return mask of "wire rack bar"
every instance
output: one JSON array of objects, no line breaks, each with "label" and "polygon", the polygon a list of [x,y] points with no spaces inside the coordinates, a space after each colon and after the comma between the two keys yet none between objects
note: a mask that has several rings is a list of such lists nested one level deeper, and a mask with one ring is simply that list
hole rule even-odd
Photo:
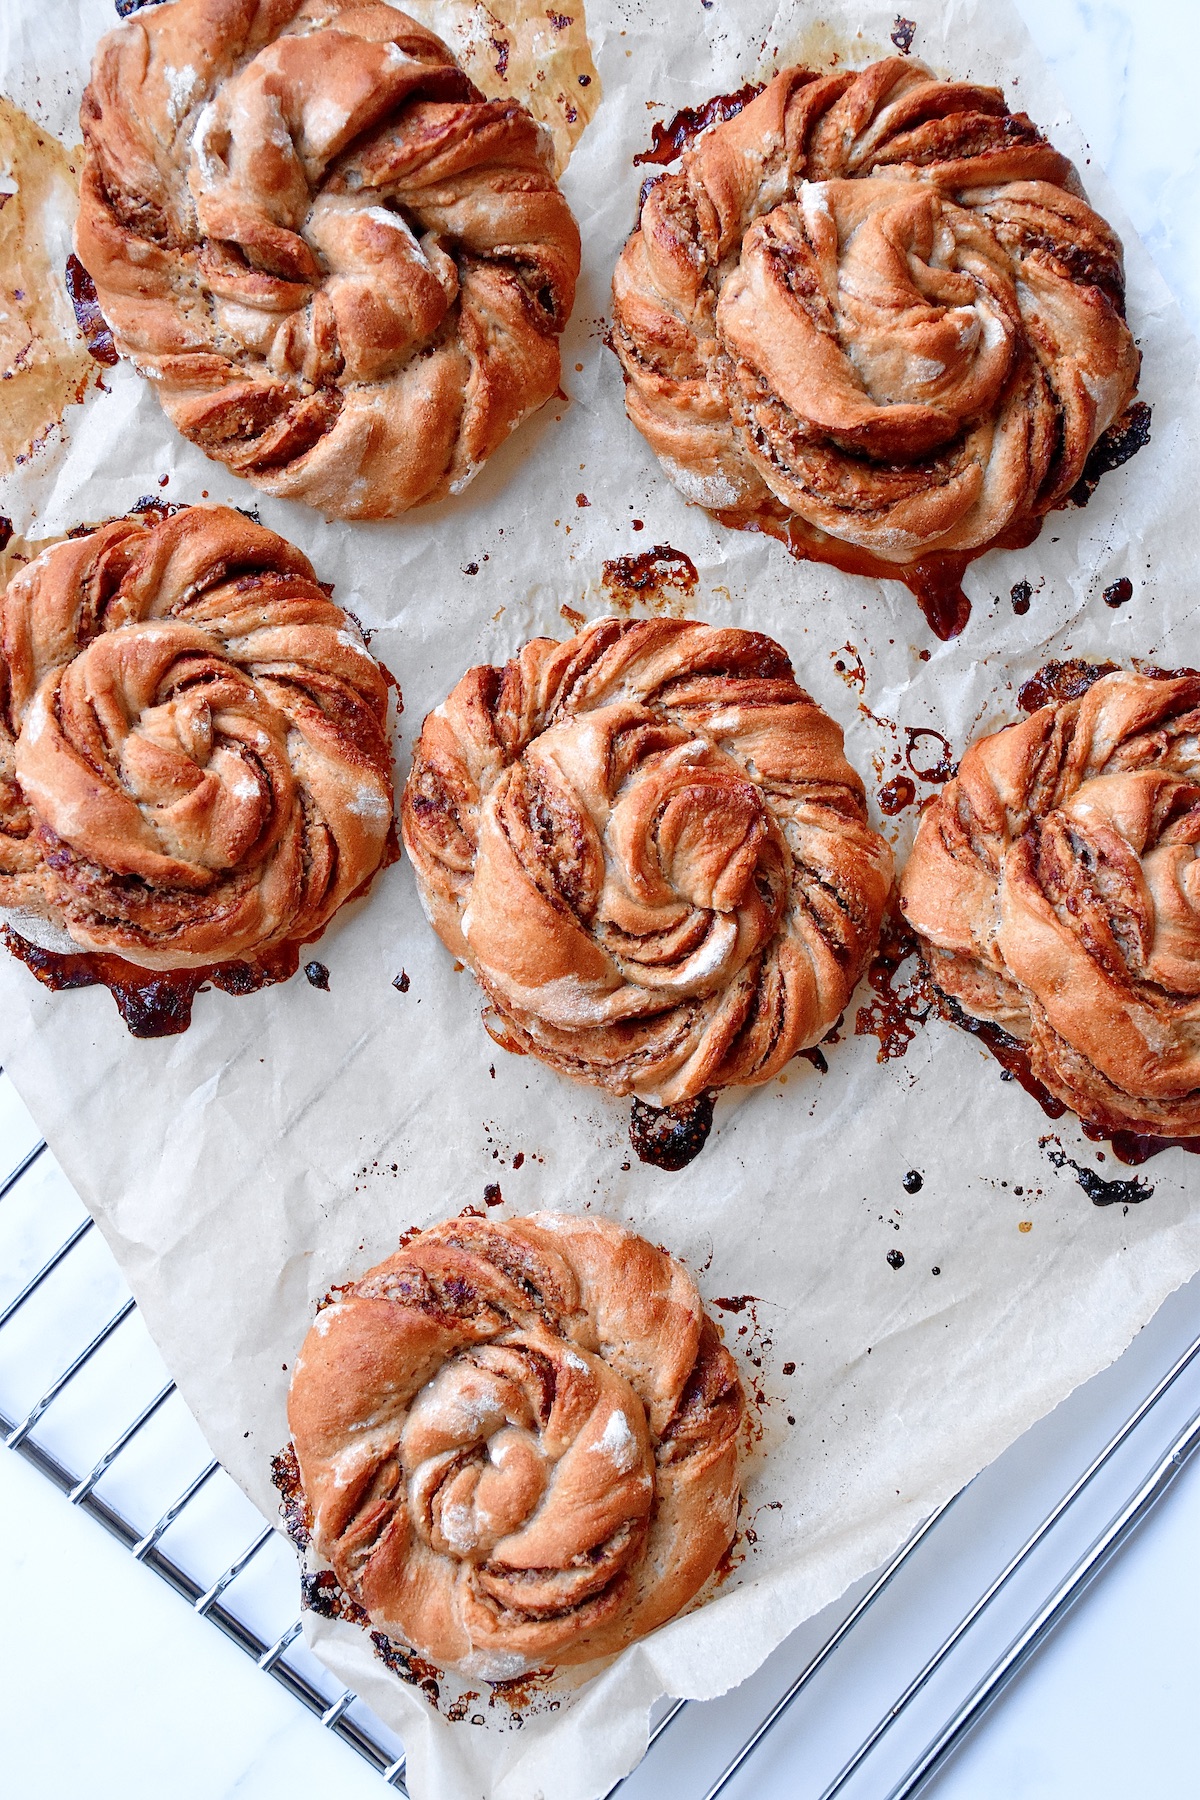
[{"label": "wire rack bar", "polygon": [[77,1505],[87,1496],[102,1478],[125,1447],[176,1390],[175,1381],[169,1380],[121,1433],[88,1474],[79,1481],[68,1493],[69,1501]]},{"label": "wire rack bar", "polygon": [[875,1603],[919,1546],[961,1496],[954,1495],[928,1516],[889,1561],[851,1611],[812,1657],[751,1735],[742,1745],[705,1796],[703,1800],[714,1800],[763,1741],[803,1690],[829,1659],[840,1644]]},{"label": "wire rack bar", "polygon": [[[301,1633],[298,1619],[279,1640],[269,1646],[218,1599],[203,1615],[321,1721],[329,1710],[328,1700],[306,1677],[285,1661],[286,1650]],[[156,1545],[141,1558],[143,1565],[153,1571],[193,1606],[204,1595],[204,1588]],[[366,1731],[343,1712],[327,1726],[382,1774],[392,1765],[389,1757]],[[140,1541],[138,1532],[125,1518],[91,1490],[82,1497],[78,1505],[132,1552]],[[34,1439],[26,1436],[17,1447],[20,1454],[66,1495],[77,1485],[72,1474]],[[12,1423],[0,1413],[0,1435],[10,1436]]]},{"label": "wire rack bar", "polygon": [[18,1293],[0,1311],[0,1330],[7,1323],[63,1261],[93,1226],[93,1221],[89,1214],[54,1252]]},{"label": "wire rack bar", "polygon": [[9,1448],[18,1449],[52,1403],[134,1310],[136,1302],[130,1296],[45,1392],[28,1415],[8,1433],[5,1440]]},{"label": "wire rack bar", "polygon": [[267,1524],[245,1550],[194,1604],[194,1610],[201,1616],[205,1616],[224,1592],[243,1571],[274,1534],[274,1528]]},{"label": "wire rack bar", "polygon": [[288,1627],[284,1633],[256,1659],[258,1667],[265,1672],[269,1672],[302,1631],[302,1623],[298,1618]]},{"label": "wire rack bar", "polygon": [[[105,1473],[176,1390],[169,1380],[125,1427],[88,1474],[80,1478],[37,1442],[33,1433],[49,1407],[136,1308],[130,1296],[56,1378],[23,1420],[13,1422],[0,1414],[0,1437],[122,1542],[139,1562],[153,1570],[312,1712],[322,1724],[352,1746],[399,1792],[405,1794],[406,1756],[392,1758],[350,1712],[358,1696],[347,1688],[333,1702],[286,1659],[302,1628],[297,1618],[272,1643],[261,1638],[224,1603],[225,1593],[272,1538],[274,1527],[266,1524],[214,1582],[205,1587],[162,1550],[161,1540],[221,1468],[211,1459],[143,1536],[94,1491]],[[1100,1571],[1126,1543],[1200,1445],[1200,1415],[1196,1416],[1068,1575],[953,1714],[887,1799],[914,1800],[1057,1626]],[[1055,1505],[859,1745],[820,1800],[834,1800],[976,1622],[1149,1413],[1200,1354],[1198,1335]],[[750,1734],[703,1798],[715,1800],[885,1591],[960,1496],[953,1496],[926,1519],[891,1559]],[[0,1314],[0,1329],[63,1263],[92,1226],[90,1215],[77,1225]],[[0,1200],[11,1191],[45,1151],[44,1140],[33,1147],[0,1186]],[[652,1746],[693,1702],[676,1698],[650,1731]]]},{"label": "wire rack bar", "polygon": [[136,1561],[142,1561],[158,1544],[161,1538],[218,1470],[221,1465],[213,1458],[203,1467],[173,1503],[168,1507],[155,1524],[132,1548],[132,1553]]},{"label": "wire rack bar", "polygon": [[834,1800],[881,1739],[921,1691],[990,1604],[997,1597],[1068,1510],[1085,1491],[1159,1401],[1200,1354],[1199,1334],[1155,1387],[1132,1412],[1092,1462],[1034,1530],[996,1578],[963,1617],[865,1739],[821,1796],[821,1800]]},{"label": "wire rack bar", "polygon": [[40,1139],[0,1185],[0,1200],[3,1200],[46,1150],[47,1146],[44,1140]]},{"label": "wire rack bar", "polygon": [[887,1800],[915,1800],[1004,1690],[1066,1616],[1109,1561],[1120,1550],[1159,1501],[1200,1446],[1200,1414],[1196,1415],[1131,1498],[964,1702],[901,1781],[891,1791]]},{"label": "wire rack bar", "polygon": [[340,1721],[356,1697],[352,1690],[346,1689],[338,1699],[324,1710],[320,1718],[321,1725],[329,1727]]},{"label": "wire rack bar", "polygon": [[[1138,1405],[1068,1491],[1057,1502],[860,1745],[819,1799],[834,1800],[975,1622],[1024,1565],[1043,1540],[1200,1353],[1199,1335]],[[716,1800],[845,1635],[945,1511],[954,1503],[952,1498],[926,1522],[886,1568],[855,1609],[820,1650],[730,1760],[703,1800]],[[1169,1480],[1155,1487],[1152,1499],[1137,1510],[1136,1516],[1108,1554],[1113,1554],[1166,1490]],[[990,1694],[988,1706],[1033,1652],[1034,1645],[1020,1662],[997,1664],[998,1684]],[[983,1712],[980,1708],[955,1736],[955,1745]],[[1035,1643],[1041,1644],[1063,1612],[1043,1628]],[[908,1789],[898,1788],[890,1800],[907,1800]],[[953,1745],[940,1754],[938,1766],[951,1752]],[[922,1785],[933,1773],[922,1776]]]}]

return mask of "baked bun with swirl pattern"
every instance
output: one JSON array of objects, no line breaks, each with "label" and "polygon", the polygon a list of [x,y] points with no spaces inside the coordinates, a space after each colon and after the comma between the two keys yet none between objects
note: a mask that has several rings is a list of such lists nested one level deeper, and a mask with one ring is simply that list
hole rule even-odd
[{"label": "baked bun with swirl pattern", "polygon": [[459,491],[520,422],[554,393],[560,374],[558,339],[571,310],[579,264],[579,232],[550,172],[550,139],[515,100],[484,101],[438,38],[383,0],[178,0],[143,11],[100,41],[81,112],[85,147],[77,244],[119,348],[152,381],[173,424],[209,455],[265,489],[346,518],[383,518]]},{"label": "baked bun with swirl pattern", "polygon": [[232,508],[185,507],[168,517],[123,517],[51,547],[14,575],[0,599],[0,905],[48,923],[81,951],[110,953],[144,970],[175,970],[262,958],[277,947],[317,937],[341,904],[369,882],[395,845],[386,677],[367,650],[360,629],[326,594],[301,551]]},{"label": "baked bun with swirl pattern", "polygon": [[378,1630],[467,1675],[504,1680],[544,1664],[575,1664],[610,1655],[673,1617],[703,1587],[733,1538],[738,1502],[738,1438],[746,1403],[737,1370],[685,1269],[667,1253],[611,1221],[549,1212],[501,1223],[460,1217],[423,1231],[396,1254],[345,1288],[316,1316],[292,1375],[287,1415],[312,1526],[311,1546]]},{"label": "baked bun with swirl pattern", "polygon": [[863,785],[843,756],[841,728],[799,687],[783,647],[760,633],[672,619],[621,621],[609,617],[564,642],[536,638],[503,668],[473,668],[424,723],[402,804],[402,829],[427,914],[447,948],[472,967],[490,997],[500,1039],[583,1081],[668,1106],[729,1085],[764,1082],[834,1026],[874,946],[891,880],[891,851],[867,823]]},{"label": "baked bun with swirl pattern", "polygon": [[[994,543],[1031,541],[1046,510],[1060,504],[1080,478],[1090,449],[1133,398],[1141,359],[1125,322],[1122,250],[1114,231],[1088,206],[1074,170],[1024,114],[1011,114],[1000,90],[938,78],[914,59],[893,56],[854,73],[786,69],[737,115],[709,129],[671,173],[651,184],[614,276],[614,344],[625,371],[627,412],[687,499],[749,519],[772,509],[791,520],[790,543],[801,554],[904,579],[904,568],[940,552],[978,554]],[[966,617],[937,620],[948,636]]]},{"label": "baked bun with swirl pattern", "polygon": [[1106,1135],[1116,1132],[1200,1138],[1200,675],[1160,678],[1118,671],[1101,677],[1081,697],[1039,707],[1026,719],[980,739],[966,752],[957,775],[924,813],[901,884],[900,905],[921,944],[935,983],[970,1015],[996,1025],[1027,1048],[1030,1070],[1049,1092]]}]

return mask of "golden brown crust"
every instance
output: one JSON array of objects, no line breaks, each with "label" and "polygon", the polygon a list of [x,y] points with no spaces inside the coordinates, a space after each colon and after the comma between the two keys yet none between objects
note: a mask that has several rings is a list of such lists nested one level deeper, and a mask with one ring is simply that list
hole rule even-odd
[{"label": "golden brown crust", "polygon": [[443,942],[478,974],[510,1040],[579,1079],[667,1104],[731,1084],[765,1081],[835,1024],[875,943],[891,876],[890,851],[867,824],[862,784],[844,759],[840,729],[798,686],[785,651],[762,634],[669,619],[623,622],[608,618],[564,643],[538,638],[505,667],[473,669],[425,722],[402,803],[403,831],[427,913]]},{"label": "golden brown crust", "polygon": [[301,551],[231,508],[193,506],[155,523],[139,516],[120,519],[48,549],[12,578],[0,599],[0,905],[34,913],[62,928],[83,950],[108,951],[149,969],[186,968],[253,956],[273,946],[312,938],[382,864],[392,832],[393,799],[385,679],[353,621],[326,596]]},{"label": "golden brown crust", "polygon": [[709,507],[748,510],[781,503],[813,528],[896,565],[942,551],[975,551],[1039,518],[1079,480],[1088,451],[1135,393],[1140,358],[1124,320],[1121,244],[1085,201],[1073,170],[1024,115],[1010,113],[999,90],[937,79],[916,60],[894,56],[857,72],[819,76],[799,67],[782,72],[737,116],[712,128],[650,192],[614,275],[614,343],[625,370],[627,411],[687,497]]},{"label": "golden brown crust", "polygon": [[141,13],[100,42],[82,109],[86,151],[76,243],[119,347],[150,378],[175,425],[205,452],[268,490],[349,518],[384,518],[459,490],[516,425],[555,391],[559,373],[558,337],[570,313],[579,263],[579,233],[546,165],[547,150],[530,115],[514,101],[483,101],[439,39],[382,0],[176,0]]},{"label": "golden brown crust", "polygon": [[318,1314],[293,1371],[288,1417],[313,1525],[313,1546],[375,1625],[441,1663],[495,1680],[542,1664],[584,1662],[611,1654],[674,1616],[705,1583],[733,1537],[738,1501],[738,1436],[745,1405],[738,1373],[685,1270],[664,1251],[607,1220],[540,1212],[508,1223],[457,1218],[431,1228],[340,1293]]},{"label": "golden brown crust", "polygon": [[1200,1136],[1200,724],[1200,676],[1162,679],[1121,671],[1099,679],[1082,698],[1038,709],[1028,719],[978,740],[923,818],[901,884],[901,907],[923,942],[935,981],[970,1013],[993,1022],[1027,1044],[1033,1075],[1091,1124],[1163,1136]]}]

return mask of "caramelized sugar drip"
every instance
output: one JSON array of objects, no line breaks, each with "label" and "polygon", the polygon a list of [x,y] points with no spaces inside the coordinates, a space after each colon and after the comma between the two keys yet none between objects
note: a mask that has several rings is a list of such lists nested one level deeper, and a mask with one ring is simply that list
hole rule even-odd
[{"label": "caramelized sugar drip", "polygon": [[900,583],[911,591],[933,634],[942,642],[959,636],[970,618],[971,604],[962,587],[965,571],[975,559],[994,548],[1025,548],[1038,537],[1041,520],[1026,521],[991,543],[968,550],[926,556],[910,564],[895,563],[833,537],[771,500],[752,509],[714,508],[714,517],[730,528],[760,532],[778,540],[796,560],[825,563],[847,573]]},{"label": "caramelized sugar drip", "polygon": [[[934,988],[938,1009],[942,1016],[977,1038],[997,1061],[1011,1079],[1015,1079],[1038,1104],[1048,1118],[1058,1121],[1069,1109],[1047,1089],[1032,1072],[1029,1049],[993,1023],[972,1017],[951,998]],[[1102,1124],[1081,1120],[1082,1133],[1092,1141],[1108,1143],[1116,1160],[1127,1166],[1138,1166],[1169,1149],[1176,1148],[1200,1156],[1200,1138],[1162,1137],[1132,1132],[1113,1120],[1106,1129]],[[1143,1200],[1147,1195],[1143,1193],[1136,1197]]]},{"label": "caramelized sugar drip", "polygon": [[[971,1017],[949,996],[934,988],[938,1009],[943,1017],[975,1036],[998,1062],[1010,1078],[1015,1079],[1038,1104],[1048,1118],[1057,1120],[1069,1111],[1066,1105],[1052,1094],[1032,1072],[1029,1048],[991,1022]],[[1104,1123],[1080,1121],[1083,1134],[1092,1141],[1107,1143],[1118,1161],[1128,1166],[1137,1166],[1169,1149],[1176,1148],[1200,1156],[1200,1139],[1171,1136],[1162,1137],[1130,1131],[1115,1121]]]},{"label": "caramelized sugar drip", "polygon": [[1136,401],[1125,412],[1099,439],[1088,457],[1080,480],[1070,493],[1069,500],[1078,507],[1086,505],[1103,475],[1121,466],[1139,452],[1150,441],[1152,409],[1146,402]]},{"label": "caramelized sugar drip", "polygon": [[671,1106],[657,1108],[637,1099],[633,1101],[630,1123],[630,1141],[640,1160],[665,1171],[674,1172],[683,1169],[697,1157],[707,1141],[713,1122],[714,1094],[706,1092]]},{"label": "caramelized sugar drip", "polygon": [[1038,1140],[1051,1165],[1058,1169],[1071,1168],[1079,1185],[1095,1206],[1102,1207],[1121,1205],[1126,1208],[1130,1205],[1141,1204],[1152,1197],[1154,1190],[1150,1184],[1138,1178],[1106,1179],[1090,1167],[1080,1164],[1066,1154],[1056,1139],[1049,1137]]},{"label": "caramelized sugar drip", "polygon": [[698,583],[698,572],[691,558],[668,544],[657,544],[647,551],[606,560],[602,567],[601,583],[611,604],[617,611],[628,614],[638,602],[652,611],[677,613],[694,594]]},{"label": "caramelized sugar drip", "polygon": [[[893,914],[886,917],[879,946],[866,971],[866,979],[876,998],[856,1010],[854,1036],[873,1035],[878,1039],[877,1061],[884,1062],[904,1057],[917,1032],[936,1009],[936,998],[923,963],[917,958],[917,940]],[[907,974],[901,974],[910,963]]]},{"label": "caramelized sugar drip", "polygon": [[[614,270],[612,344],[626,376],[626,410],[685,499],[736,525],[766,510],[768,529],[799,556],[907,584],[939,639],[958,636],[970,616],[963,570],[986,549],[1032,542],[1044,517],[1145,441],[1149,415],[1126,413],[1135,396],[1141,357],[1126,320],[1121,242],[1085,199],[1075,170],[1027,115],[1010,110],[1000,90],[945,78],[904,53],[855,69],[784,68],[760,93],[721,96],[655,130],[655,148],[638,160],[679,166],[644,183],[638,222]],[[1114,422],[1119,428],[1096,458],[1091,455]]]},{"label": "caramelized sugar drip", "polygon": [[101,985],[107,986],[131,1035],[145,1039],[181,1034],[189,1028],[195,995],[209,983],[232,995],[246,995],[291,977],[298,967],[301,944],[289,943],[261,953],[253,962],[237,961],[203,967],[160,971],[141,968],[114,954],[81,952],[75,954],[54,952],[32,944],[5,925],[0,932],[4,946],[48,988],[58,991]]},{"label": "caramelized sugar drip", "polygon": [[738,1373],[688,1273],[665,1251],[602,1217],[544,1213],[498,1222],[473,1209],[411,1236],[391,1258],[343,1287],[320,1309],[293,1368],[287,1418],[312,1525],[310,1557],[382,1631],[374,1645],[403,1679],[422,1678],[431,1662],[473,1678],[508,1683],[551,1665],[586,1663],[615,1652],[673,1616],[701,1589],[734,1534],[738,1500],[738,1451],[746,1404]]},{"label": "caramelized sugar drip", "polygon": [[312,1519],[304,1492],[294,1447],[289,1443],[271,1460],[271,1482],[280,1494],[280,1510],[287,1535],[298,1552],[302,1554],[307,1549],[311,1535]]},{"label": "caramelized sugar drip", "polygon": [[[878,1062],[904,1057],[918,1030],[932,1017],[940,1017],[974,1036],[1000,1064],[1006,1079],[1016,1080],[1052,1121],[1062,1118],[1070,1109],[1034,1075],[1029,1047],[990,1021],[973,1016],[951,996],[938,987],[920,953],[917,937],[900,920],[887,920],[879,951],[865,974],[876,998],[857,1010],[854,1035],[875,1035],[879,1041]],[[1168,1149],[1177,1148],[1200,1155],[1200,1139],[1132,1132],[1115,1119],[1080,1122],[1085,1136],[1094,1141],[1108,1143],[1117,1161],[1135,1167]]]},{"label": "caramelized sugar drip", "polygon": [[916,797],[916,786],[912,779],[905,775],[898,775],[888,782],[880,789],[878,797],[880,808],[885,815],[894,816],[913,803]]},{"label": "caramelized sugar drip", "polygon": [[1116,672],[1118,665],[1112,662],[1092,663],[1082,659],[1070,659],[1063,661],[1050,661],[1025,682],[1018,691],[1018,704],[1024,712],[1031,713],[1046,705],[1061,705],[1081,697],[1103,676]]},{"label": "caramelized sugar drip", "polygon": [[679,110],[668,123],[656,122],[652,127],[652,147],[633,156],[635,166],[650,164],[669,166],[710,126],[733,118],[763,91],[764,84],[750,82],[732,93],[715,95],[698,107],[685,107]]}]

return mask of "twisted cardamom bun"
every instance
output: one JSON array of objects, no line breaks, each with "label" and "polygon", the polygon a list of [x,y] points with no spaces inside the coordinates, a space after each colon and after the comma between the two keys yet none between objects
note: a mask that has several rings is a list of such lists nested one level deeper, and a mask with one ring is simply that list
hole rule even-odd
[{"label": "twisted cardamom bun", "polygon": [[328,598],[300,550],[230,508],[193,506],[160,521],[123,518],[49,549],[13,577],[0,600],[0,904],[50,920],[82,950],[110,952],[146,969],[178,969],[253,956],[277,944],[311,939],[380,866],[389,848],[393,808],[385,678],[349,617]]},{"label": "twisted cardamom bun", "polygon": [[81,112],[86,149],[76,243],[119,347],[151,381],[175,426],[209,455],[267,490],[348,518],[382,518],[460,490],[511,431],[554,392],[559,378],[558,336],[569,317],[579,265],[579,231],[549,171],[549,141],[516,101],[484,101],[438,38],[382,0],[179,0],[141,12],[100,41]]},{"label": "twisted cardamom bun", "polygon": [[505,668],[474,668],[425,722],[402,803],[402,828],[427,914],[446,947],[473,967],[499,1017],[500,1039],[585,1082],[671,1104],[729,1084],[764,1082],[834,1026],[875,943],[891,878],[890,850],[867,825],[863,785],[843,756],[841,730],[797,684],[785,650],[762,634],[670,619],[624,622],[606,618],[565,643],[534,639]]},{"label": "twisted cardamom bun", "polygon": [[806,554],[838,560],[834,538],[897,566],[940,551],[978,551],[1004,537],[1029,542],[1039,518],[1077,483],[1090,448],[1135,394],[1140,358],[1125,322],[1121,243],[1085,200],[1073,168],[996,89],[937,79],[920,62],[894,56],[857,72],[783,71],[739,114],[705,133],[676,172],[652,184],[614,275],[614,343],[626,374],[626,409],[684,495],[705,506],[748,512],[780,503],[808,529]]},{"label": "twisted cardamom bun", "polygon": [[1090,1124],[1163,1136],[1200,1135],[1200,676],[1164,680],[1120,671],[1097,680],[1082,698],[1040,708],[1027,719],[981,739],[968,750],[958,773],[924,814],[901,885],[901,906],[923,945],[935,982],[971,1015],[992,1022],[1027,1046],[1032,1074]]},{"label": "twisted cardamom bun", "polygon": [[485,1679],[507,1679],[543,1663],[580,1663],[615,1652],[674,1616],[710,1577],[733,1537],[738,1501],[738,1434],[745,1402],[737,1371],[688,1274],[671,1256],[620,1226],[599,1218],[539,1213],[503,1224],[460,1218],[433,1227],[347,1288],[318,1314],[293,1371],[287,1414],[313,1523],[312,1546],[377,1626],[439,1662]]}]

